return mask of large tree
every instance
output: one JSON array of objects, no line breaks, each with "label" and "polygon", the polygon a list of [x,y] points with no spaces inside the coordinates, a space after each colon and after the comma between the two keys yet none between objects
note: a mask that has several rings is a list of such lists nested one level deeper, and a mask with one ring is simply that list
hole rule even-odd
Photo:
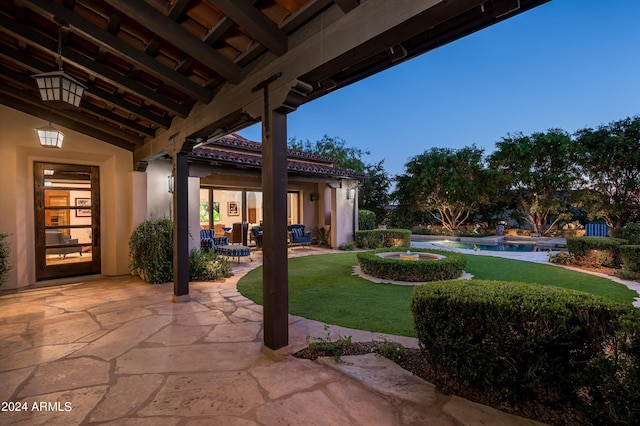
[{"label": "large tree", "polygon": [[616,227],[624,226],[628,221],[638,219],[637,212],[639,208],[637,191],[640,186],[640,117],[634,117],[612,122],[594,129],[589,128],[578,131],[575,136],[579,146],[579,156],[578,160],[582,173],[586,177],[584,187],[580,198],[582,202],[580,207],[586,210],[591,218],[603,218],[609,226]]},{"label": "large tree", "polygon": [[405,167],[405,173],[396,177],[397,188],[394,196],[399,202],[402,210],[412,215],[421,212],[426,212],[442,224],[445,229],[454,232],[468,220],[472,217],[479,205],[488,202],[488,189],[490,184],[486,168],[483,163],[483,150],[472,146],[456,150],[448,148],[433,148],[409,160]]},{"label": "large tree", "polygon": [[575,189],[578,176],[575,160],[576,156],[575,146],[569,134],[559,129],[551,129],[546,132],[538,132],[526,137],[521,133],[509,135],[496,144],[496,150],[489,158],[490,167],[502,173],[506,185],[505,190],[513,195],[515,203],[534,232],[543,235],[557,222],[568,216],[570,194]]}]

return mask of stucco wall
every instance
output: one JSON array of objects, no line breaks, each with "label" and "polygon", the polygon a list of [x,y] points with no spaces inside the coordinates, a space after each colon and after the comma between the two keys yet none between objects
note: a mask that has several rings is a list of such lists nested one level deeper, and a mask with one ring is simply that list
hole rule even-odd
[{"label": "stucco wall", "polygon": [[8,281],[2,288],[14,288],[35,285],[34,189],[33,164],[36,160],[68,164],[92,165],[100,167],[102,275],[120,275],[129,273],[128,242],[131,226],[131,189],[130,174],[133,168],[132,153],[122,149],[52,123],[64,133],[65,137],[62,149],[44,148],[39,145],[35,128],[49,125],[46,121],[0,105],[0,206],[0,231],[10,233],[12,269]]}]

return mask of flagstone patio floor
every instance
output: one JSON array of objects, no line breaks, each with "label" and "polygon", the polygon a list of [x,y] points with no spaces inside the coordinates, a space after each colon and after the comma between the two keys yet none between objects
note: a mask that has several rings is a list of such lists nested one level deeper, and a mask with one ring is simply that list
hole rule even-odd
[{"label": "flagstone patio floor", "polygon": [[[371,355],[346,357],[338,364],[331,358],[310,361],[289,356],[278,363],[262,354],[262,307],[243,297],[236,289],[238,279],[261,262],[260,252],[252,254],[253,260],[233,265],[235,276],[221,282],[191,282],[190,287],[191,302],[172,303],[172,284],[149,285],[134,277],[101,278],[82,282],[27,290],[0,296],[0,425],[68,425],[91,424],[136,425],[437,425],[531,425],[539,423],[507,414],[436,390],[434,386],[410,374],[389,360]],[[307,346],[307,336],[326,337],[325,324],[290,315],[289,340],[293,352]],[[370,341],[382,337],[374,333],[331,326],[332,334],[352,337],[354,341]],[[290,257],[328,252],[315,248],[290,249]],[[394,336],[384,336],[407,346],[417,346],[416,339]]]}]

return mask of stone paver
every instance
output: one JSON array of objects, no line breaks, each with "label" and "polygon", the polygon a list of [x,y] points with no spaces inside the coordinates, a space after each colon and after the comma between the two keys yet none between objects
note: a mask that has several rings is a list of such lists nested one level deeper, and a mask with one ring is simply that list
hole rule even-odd
[{"label": "stone paver", "polygon": [[[262,308],[238,294],[236,283],[247,271],[260,265],[261,253],[255,253],[251,263],[233,264],[235,276],[218,282],[195,282],[190,284],[191,302],[172,304],[172,284],[150,285],[128,276],[25,291],[0,296],[0,396],[3,401],[19,402],[24,411],[0,412],[0,425],[70,425],[96,423],[120,426],[226,425],[233,426],[278,425],[420,425],[450,426],[480,424],[530,425],[534,423],[459,398],[442,395],[432,385],[413,376],[390,361],[370,355],[344,358],[339,365],[332,359],[312,361],[289,357],[277,363],[262,354]],[[290,315],[289,341],[293,351],[307,347],[307,337],[327,337],[324,324]],[[393,340],[407,346],[417,347],[417,340],[331,326],[331,337],[352,336],[354,341]],[[291,257],[327,252],[321,249],[289,250]]]}]

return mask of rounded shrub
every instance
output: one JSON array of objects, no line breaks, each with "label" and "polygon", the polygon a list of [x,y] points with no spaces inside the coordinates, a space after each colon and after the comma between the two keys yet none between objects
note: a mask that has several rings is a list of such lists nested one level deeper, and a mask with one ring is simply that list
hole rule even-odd
[{"label": "rounded shrub", "polygon": [[418,260],[416,261],[382,257],[377,254],[391,251],[401,253],[407,249],[380,249],[378,250],[358,253],[357,258],[362,271],[369,275],[379,278],[394,280],[413,282],[425,282],[454,279],[459,278],[466,266],[466,256],[462,254],[446,251],[419,249],[412,249],[412,253],[432,253],[441,255],[446,257],[436,260]]},{"label": "rounded shrub", "polygon": [[367,210],[359,210],[358,215],[358,220],[359,230],[371,230],[375,229],[376,225],[376,217],[374,212]]},{"label": "rounded shrub", "polygon": [[626,240],[628,245],[636,245],[640,244],[640,223],[636,222],[629,222],[626,226],[619,228],[614,228],[611,233],[612,237]]}]

